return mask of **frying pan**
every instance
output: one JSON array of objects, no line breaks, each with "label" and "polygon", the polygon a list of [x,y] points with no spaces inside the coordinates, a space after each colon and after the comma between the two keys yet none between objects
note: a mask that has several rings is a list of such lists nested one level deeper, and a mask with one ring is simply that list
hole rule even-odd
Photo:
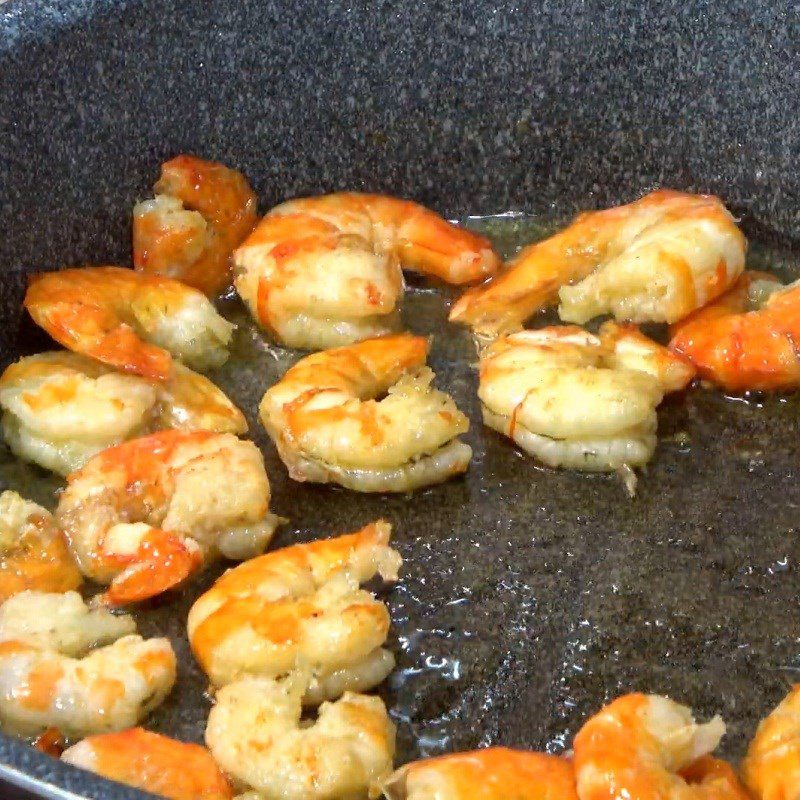
[{"label": "frying pan", "polygon": [[[18,311],[27,273],[69,264],[130,262],[129,217],[132,203],[146,195],[163,159],[188,151],[240,168],[254,184],[264,209],[287,197],[350,188],[409,196],[452,217],[517,210],[560,215],[633,199],[655,185],[718,193],[741,217],[746,234],[763,245],[760,257],[791,272],[800,264],[799,72],[800,17],[790,5],[688,0],[647,4],[627,0],[447,2],[199,0],[8,0],[0,6],[0,345],[4,364],[45,344]],[[239,384],[254,437],[265,453],[278,512],[293,520],[277,545],[351,530],[380,515],[390,519],[406,563],[401,585],[388,592],[398,668],[382,690],[399,726],[399,759],[493,743],[563,751],[584,719],[610,697],[628,689],[667,693],[705,715],[718,712],[730,723],[723,754],[737,759],[758,719],[782,696],[800,666],[798,610],[798,399],[762,398],[740,403],[699,388],[668,402],[660,412],[661,444],[632,501],[612,478],[542,470],[480,424],[467,335],[445,325],[442,298],[422,291],[409,322],[419,333],[438,333],[431,360],[440,380],[472,418],[473,465],[465,479],[407,497],[371,497],[290,482],[254,416],[256,401],[283,367],[271,348],[259,345]],[[0,798],[131,800],[146,796],[64,765],[0,735]],[[187,590],[141,610],[141,630],[171,636],[181,659],[180,684],[150,724],[179,738],[200,740],[208,707],[182,631],[192,597],[215,577],[212,571]],[[0,466],[0,482],[37,496],[47,488],[37,470],[10,475]]]}]

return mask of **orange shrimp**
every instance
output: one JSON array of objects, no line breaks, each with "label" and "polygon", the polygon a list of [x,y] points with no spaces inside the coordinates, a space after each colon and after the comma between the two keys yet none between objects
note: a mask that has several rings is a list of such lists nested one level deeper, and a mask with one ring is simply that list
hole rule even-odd
[{"label": "orange shrimp", "polygon": [[743,270],[746,241],[720,199],[660,189],[630,204],[579,215],[573,223],[552,237],[524,248],[495,279],[464,294],[453,307],[449,319],[469,325],[481,338],[493,338],[519,329],[531,315],[560,298],[559,314],[563,320],[581,324],[602,313],[612,313],[617,320],[674,322],[724,292]]},{"label": "orange shrimp", "polygon": [[755,390],[768,391],[788,391],[800,388],[800,280],[783,287],[773,275],[749,270],[742,275],[733,288],[717,300],[673,326],[670,347],[693,362],[701,377],[731,392]]},{"label": "orange shrimp", "polygon": [[476,751],[452,754],[411,763],[397,770],[389,777],[376,783],[371,789],[370,797],[376,798],[382,795],[389,800],[506,800],[578,800],[572,764],[566,759],[541,753],[521,751],[500,747],[494,747]]},{"label": "orange shrimp", "polygon": [[242,174],[223,165],[188,155],[180,155],[162,165],[160,179],[154,186],[155,199],[136,204],[133,213],[133,252],[134,268],[138,271],[174,278],[209,295],[217,294],[228,286],[231,280],[231,253],[255,228],[257,198]]},{"label": "orange shrimp", "polygon": [[120,732],[91,736],[66,750],[61,757],[63,761],[99,774],[107,778],[174,800],[230,800],[233,796],[231,785],[206,748],[195,744],[188,744],[139,728],[133,728]]}]

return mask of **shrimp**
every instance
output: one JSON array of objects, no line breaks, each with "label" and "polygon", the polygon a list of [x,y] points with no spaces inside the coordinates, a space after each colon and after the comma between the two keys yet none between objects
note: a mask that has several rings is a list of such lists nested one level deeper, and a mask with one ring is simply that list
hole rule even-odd
[{"label": "shrimp", "polygon": [[742,275],[733,288],[716,301],[676,324],[672,330],[671,348],[691,360],[696,366],[701,377],[731,392],[756,390],[767,391],[790,391],[800,389],[800,280],[784,286],[771,274],[749,271]]},{"label": "shrimp", "polygon": [[800,796],[800,684],[794,686],[786,697],[760,724],[741,765],[742,778],[756,800],[797,800]]},{"label": "shrimp", "polygon": [[35,503],[26,500],[14,491],[8,490],[0,493],[0,602],[24,590],[33,589],[48,592],[63,592],[77,588],[82,583],[82,577],[70,554],[66,541],[56,525],[50,512]]},{"label": "shrimp", "polygon": [[747,800],[747,794],[728,765],[709,756],[725,733],[725,724],[719,716],[704,724],[696,724],[690,709],[661,696],[629,694],[615,700],[586,722],[574,739],[574,763],[578,795],[581,800],[604,800],[627,797],[643,800]]},{"label": "shrimp", "polygon": [[376,798],[382,795],[389,800],[517,800],[578,800],[572,766],[567,759],[541,753],[521,751],[500,747],[493,747],[475,751],[452,754],[411,763],[406,765],[372,787],[370,797]]},{"label": "shrimp", "polygon": [[401,558],[388,544],[392,526],[379,520],[354,533],[281,549],[247,562],[223,575],[214,586],[196,601],[188,616],[188,633],[193,652],[214,685],[225,685],[245,675],[277,677],[301,665],[310,671],[305,703],[314,704],[340,696],[345,690],[364,691],[383,681],[395,664],[392,654],[383,648],[391,621],[385,605],[359,586],[379,573],[384,580],[396,580]]},{"label": "shrimp", "polygon": [[[376,339],[307,356],[286,372],[283,378],[266,392],[259,407],[260,416],[292,478],[299,481],[332,482],[361,492],[402,492],[441,482],[467,469],[472,449],[456,437],[468,429],[469,421],[448,395],[432,388],[433,373],[424,366],[429,345],[424,338],[404,334]],[[382,401],[375,398],[388,392]]]},{"label": "shrimp", "polygon": [[602,471],[643,465],[650,459],[656,446],[657,408],[665,392],[681,389],[691,380],[694,371],[688,364],[632,329],[613,325],[604,327],[599,338],[575,326],[557,326],[512,334],[493,343],[481,354],[479,392],[485,424],[514,440],[525,451],[550,466],[593,471]]},{"label": "shrimp", "polygon": [[257,321],[285,345],[311,350],[342,346],[391,332],[399,328],[398,307],[404,288],[401,267],[435,276],[449,283],[460,284],[477,281],[497,271],[499,261],[487,239],[453,225],[416,203],[383,196],[352,193],[340,193],[285,202],[271,211],[234,255],[236,288]]},{"label": "shrimp", "polygon": [[123,268],[108,266],[68,269],[40,274],[32,278],[23,303],[34,321],[54,339],[68,349],[91,357],[120,370],[163,381],[171,375],[173,356],[193,367],[203,369],[220,365],[228,358],[228,347],[234,326],[221,317],[202,293],[176,281],[156,275],[147,275]]},{"label": "shrimp", "polygon": [[336,702],[322,704],[315,723],[300,723],[305,689],[303,674],[293,673],[279,682],[270,678],[248,677],[222,688],[210,713],[206,730],[206,743],[220,766],[237,780],[254,789],[261,800],[363,800],[371,783],[392,769],[395,732],[382,701],[376,697],[348,692]]},{"label": "shrimp", "polygon": [[155,198],[137,204],[133,211],[133,267],[138,271],[176,279],[208,295],[218,294],[231,283],[231,253],[251,233],[256,223],[257,198],[242,174],[223,165],[188,155],[180,155],[162,165],[160,179],[154,186]]},{"label": "shrimp", "polygon": [[134,728],[119,732],[92,736],[67,749],[61,756],[62,760],[73,765],[99,774],[107,778],[174,800],[230,800],[233,796],[232,787],[208,751],[202,746],[184,743],[140,728]]},{"label": "shrimp", "polygon": [[596,316],[610,312],[617,320],[674,322],[723,293],[742,272],[747,241],[722,203],[717,197],[660,190],[651,193],[633,203],[596,212],[583,213],[563,231],[523,249],[495,279],[464,294],[451,310],[449,319],[469,325],[480,338],[492,338],[518,330],[531,315],[560,298],[559,315],[566,322],[583,323]]},{"label": "shrimp", "polygon": [[83,573],[101,583],[111,584],[105,598],[108,602],[122,604],[150,597],[179,584],[206,561],[218,554],[235,559],[248,558],[263,551],[281,519],[269,514],[270,487],[261,454],[254,444],[224,433],[163,431],[107,449],[92,458],[82,469],[68,476],[68,484],[59,501],[56,515]]},{"label": "shrimp", "polygon": [[240,434],[247,431],[247,423],[243,414],[211,381],[178,363],[174,364],[171,376],[164,381],[153,381],[137,375],[127,375],[85,356],[67,351],[54,351],[23,358],[7,368],[0,379],[0,406],[3,410],[2,426],[5,440],[16,455],[64,476],[84,465],[89,458],[102,450],[126,440],[163,428],[199,429]]},{"label": "shrimp", "polygon": [[116,616],[104,608],[90,609],[75,591],[62,594],[25,591],[6,600],[0,608],[0,724],[5,730],[29,737],[54,726],[65,735],[78,737],[131,727],[162,702],[173,686],[176,676],[176,658],[168,639],[145,639],[135,634],[136,625],[130,616]]}]

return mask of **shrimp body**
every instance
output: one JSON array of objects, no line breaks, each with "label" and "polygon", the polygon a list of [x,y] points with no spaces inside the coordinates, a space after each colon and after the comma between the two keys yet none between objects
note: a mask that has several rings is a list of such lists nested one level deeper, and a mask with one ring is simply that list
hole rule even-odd
[{"label": "shrimp body", "polygon": [[257,198],[242,174],[223,165],[188,155],[180,155],[162,165],[160,180],[154,185],[155,198],[137,204],[133,211],[133,252],[134,268],[138,271],[176,279],[209,295],[218,294],[231,283],[231,254],[253,229],[256,223]]},{"label": "shrimp body", "polygon": [[475,281],[495,272],[499,262],[487,240],[465,229],[456,227],[417,203],[377,195],[341,193],[286,202],[271,210],[235,254],[236,287],[257,321],[287,346],[311,349],[337,347],[388,333],[398,327],[397,309],[404,287],[401,267],[437,276],[446,282],[458,284]]},{"label": "shrimp body", "polygon": [[[425,367],[428,346],[426,339],[405,334],[364,341],[354,345],[313,354],[299,361],[264,396],[259,407],[260,417],[294,480],[337,483],[362,492],[399,492],[441,482],[467,469],[472,449],[456,437],[468,429],[468,420],[447,394],[431,388],[433,373]],[[374,399],[387,392],[383,400]]]},{"label": "shrimp body", "polygon": [[203,369],[220,365],[228,358],[227,346],[232,336],[233,326],[221,317],[202,293],[174,280],[154,275],[145,275],[129,269],[108,266],[68,269],[40,274],[31,279],[24,303],[33,320],[65,348],[91,357],[120,370],[160,380],[170,377],[173,356],[193,367]]},{"label": "shrimp body", "polygon": [[6,730],[22,735],[34,735],[54,726],[66,735],[78,737],[130,727],[161,703],[174,684],[176,673],[175,656],[168,639],[143,639],[135,634],[135,624],[129,616],[116,616],[101,608],[90,610],[77,593],[53,594],[25,591],[7,600],[0,608],[0,724]]},{"label": "shrimp body", "polygon": [[701,377],[731,392],[754,390],[771,391],[790,391],[800,388],[800,281],[784,286],[771,274],[749,271],[742,275],[733,288],[715,301],[673,326],[670,347],[692,361],[696,366]]},{"label": "shrimp body", "polygon": [[554,236],[523,249],[495,279],[466,293],[453,307],[449,319],[469,325],[479,336],[490,339],[519,329],[531,315],[560,298],[559,316],[567,322],[582,323],[607,312],[619,320],[674,322],[723,293],[743,271],[746,240],[719,199],[706,195],[694,195],[660,189],[630,204],[579,215],[573,223]]},{"label": "shrimp body", "polygon": [[118,604],[147,598],[179,584],[206,560],[218,554],[242,560],[263,551],[279,520],[268,512],[270,489],[261,454],[254,444],[227,434],[214,434],[203,431],[163,431],[107,449],[90,459],[81,470],[70,475],[56,513],[82,572],[97,581],[111,584],[105,599]]},{"label": "shrimp body", "polygon": [[0,379],[0,405],[3,409],[2,427],[5,439],[15,455],[63,475],[80,468],[92,456],[106,448],[154,430],[173,428],[189,430],[198,429],[240,434],[246,432],[247,424],[242,412],[207,378],[176,362],[168,379],[159,381],[122,373],[88,357],[67,351],[55,351],[23,358],[8,367]]},{"label": "shrimp body", "polygon": [[557,326],[512,334],[493,343],[483,352],[480,364],[479,396],[486,425],[513,439],[523,449],[549,466],[595,471],[614,470],[624,465],[635,466],[646,463],[655,450],[657,419],[655,410],[665,392],[684,386],[693,377],[691,367],[636,331],[615,326],[605,328],[599,338],[575,326]]},{"label": "shrimp body", "polygon": [[541,753],[521,751],[500,747],[491,748],[436,757],[407,764],[373,787],[371,797],[385,796],[389,800],[578,800],[572,764],[566,759]]},{"label": "shrimp body", "polygon": [[221,767],[238,781],[254,789],[261,800],[363,800],[370,783],[391,771],[395,729],[380,698],[348,692],[336,702],[322,704],[314,724],[300,724],[304,687],[302,677],[295,673],[279,682],[268,678],[246,678],[222,688],[210,713],[206,731],[206,743]]},{"label": "shrimp body", "polygon": [[719,716],[704,724],[697,724],[688,708],[661,696],[630,694],[617,699],[587,721],[576,736],[574,743],[574,763],[578,795],[581,800],[608,800],[612,798],[635,798],[639,800],[747,800],[747,794],[727,765],[709,756],[724,735],[725,726]]},{"label": "shrimp body", "polygon": [[355,533],[285,548],[246,562],[223,575],[214,586],[197,600],[188,614],[188,634],[193,651],[214,685],[225,685],[245,675],[278,677],[301,665],[310,672],[304,702],[315,703],[340,696],[345,690],[363,691],[381,682],[395,665],[393,655],[383,648],[391,621],[385,605],[359,586],[379,573],[383,579],[396,580],[401,558],[389,545],[390,525],[380,520]]},{"label": "shrimp body", "polygon": [[198,745],[185,743],[139,728],[133,728],[124,731],[91,736],[66,750],[61,756],[62,760],[73,765],[99,774],[107,778],[174,800],[229,800],[234,796],[230,784],[206,749]]},{"label": "shrimp body", "polygon": [[800,796],[800,685],[796,685],[783,700],[760,724],[741,765],[741,773],[744,781],[756,800],[798,800]]}]

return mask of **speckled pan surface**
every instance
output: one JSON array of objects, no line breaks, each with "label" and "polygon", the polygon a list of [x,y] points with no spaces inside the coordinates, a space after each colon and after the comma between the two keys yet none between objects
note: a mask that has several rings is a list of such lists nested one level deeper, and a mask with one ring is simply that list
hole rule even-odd
[{"label": "speckled pan surface", "polygon": [[[10,0],[0,5],[0,343],[4,363],[37,342],[17,313],[26,271],[90,262],[129,262],[129,208],[146,193],[163,158],[187,150],[237,166],[252,180],[264,208],[288,196],[340,188],[370,189],[411,196],[451,215],[597,206],[632,198],[653,185],[718,192],[743,215],[747,232],[775,246],[790,265],[800,249],[800,56],[800,15],[787,4],[680,2],[331,2]],[[723,752],[736,758],[761,715],[777,701],[800,668],[798,398],[747,406],[700,391],[668,403],[661,416],[662,443],[632,502],[612,479],[536,470],[504,441],[479,427],[468,337],[445,324],[441,298],[419,290],[411,303],[416,330],[439,333],[431,359],[441,381],[471,415],[475,462],[466,479],[407,498],[368,497],[290,483],[253,415],[267,379],[284,369],[287,358],[242,335],[239,344],[261,366],[243,371],[238,394],[266,456],[278,511],[293,520],[277,544],[350,530],[382,514],[396,525],[396,543],[408,561],[402,583],[388,594],[399,668],[383,691],[400,724],[400,757],[493,743],[563,750],[583,719],[608,697],[629,688],[668,693],[705,714],[720,712],[731,726]],[[185,663],[175,698],[158,712],[152,723],[178,736],[198,739],[208,706],[182,634],[193,589],[141,613],[142,628],[169,634]],[[47,798],[139,799],[142,794],[81,774],[0,735],[0,775]],[[45,490],[36,473],[30,473],[32,492]],[[0,787],[0,798],[17,798],[10,787]]]}]

